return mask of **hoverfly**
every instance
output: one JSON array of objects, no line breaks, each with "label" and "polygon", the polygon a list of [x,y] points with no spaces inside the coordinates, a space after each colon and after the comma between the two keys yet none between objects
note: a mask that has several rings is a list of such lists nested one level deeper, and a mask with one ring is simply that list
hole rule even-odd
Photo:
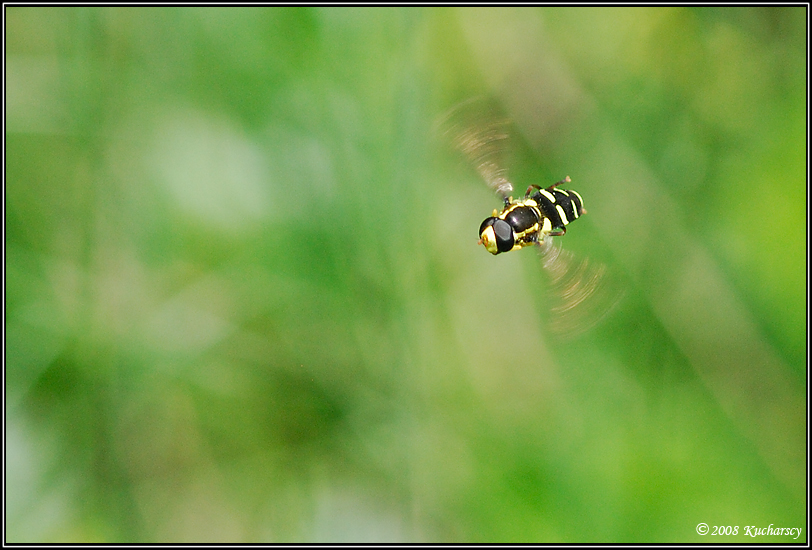
[{"label": "hoverfly", "polygon": [[621,292],[608,283],[607,271],[605,265],[578,258],[573,254],[563,250],[553,238],[565,235],[568,224],[586,214],[583,198],[578,192],[558,187],[571,182],[569,176],[545,188],[535,184],[529,186],[523,198],[514,201],[513,189],[503,157],[508,148],[511,135],[509,120],[496,114],[498,110],[486,100],[472,99],[460,104],[441,120],[439,128],[453,148],[459,151],[476,170],[485,182],[501,199],[503,206],[501,211],[494,209],[491,216],[484,220],[479,227],[479,243],[494,255],[533,246],[538,250],[543,268],[549,277],[549,289],[554,303],[549,325],[553,331],[566,336],[571,336],[584,331],[598,322],[619,300]]},{"label": "hoverfly", "polygon": [[544,189],[537,185],[528,186],[524,199],[515,202],[511,196],[503,199],[504,207],[501,213],[494,209],[492,216],[483,220],[479,231],[480,237],[479,244],[483,244],[488,251],[495,255],[501,253],[519,249],[535,244],[543,245],[545,236],[563,236],[566,232],[566,225],[586,213],[581,196],[574,190],[555,189],[560,185],[572,181],[568,177]]}]

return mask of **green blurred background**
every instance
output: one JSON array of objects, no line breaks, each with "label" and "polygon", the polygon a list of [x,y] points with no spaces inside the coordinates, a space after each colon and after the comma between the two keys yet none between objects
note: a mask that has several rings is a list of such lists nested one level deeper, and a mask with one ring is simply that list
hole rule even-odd
[{"label": "green blurred background", "polygon": [[[6,8],[6,522],[8,542],[806,542],[806,98],[807,8],[206,8]],[[476,94],[493,97],[517,125],[511,173],[518,189],[570,176],[590,212],[561,241],[567,250],[606,265],[624,297],[599,326],[566,339],[548,332],[539,258],[531,250],[493,257],[476,244],[478,224],[500,203],[471,169],[437,139],[435,122],[453,105]],[[804,527],[802,536],[747,537],[743,526]],[[740,526],[736,536],[699,536],[699,524]]]}]

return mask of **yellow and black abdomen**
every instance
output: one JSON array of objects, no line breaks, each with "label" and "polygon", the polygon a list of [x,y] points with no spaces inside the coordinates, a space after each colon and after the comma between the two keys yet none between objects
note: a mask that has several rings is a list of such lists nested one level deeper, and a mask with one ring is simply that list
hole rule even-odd
[{"label": "yellow and black abdomen", "polygon": [[576,191],[551,188],[540,189],[530,197],[538,204],[538,205],[544,217],[548,218],[551,224],[550,235],[559,235],[565,233],[565,226],[585,213],[581,196]]}]

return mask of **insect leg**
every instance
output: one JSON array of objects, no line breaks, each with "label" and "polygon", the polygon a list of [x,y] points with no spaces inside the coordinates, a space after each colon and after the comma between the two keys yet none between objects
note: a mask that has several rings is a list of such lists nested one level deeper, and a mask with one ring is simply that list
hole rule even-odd
[{"label": "insect leg", "polygon": [[566,184],[571,183],[571,180],[569,176],[567,176],[562,180],[557,182],[548,187],[546,190],[550,191],[552,190],[556,187],[562,184]]}]

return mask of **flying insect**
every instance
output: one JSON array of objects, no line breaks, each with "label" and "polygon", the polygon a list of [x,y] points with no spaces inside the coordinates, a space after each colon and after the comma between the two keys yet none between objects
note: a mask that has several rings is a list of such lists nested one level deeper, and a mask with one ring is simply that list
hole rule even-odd
[{"label": "flying insect", "polygon": [[537,185],[529,186],[523,200],[514,201],[512,197],[504,197],[504,208],[500,214],[494,209],[492,216],[483,220],[479,230],[480,239],[478,244],[483,244],[488,251],[495,255],[536,244],[543,245],[545,236],[563,236],[566,232],[566,225],[586,213],[580,194],[572,190],[557,189],[557,186],[572,181],[568,177],[544,189]]},{"label": "flying insect", "polygon": [[459,151],[476,170],[485,182],[502,199],[503,207],[501,211],[495,209],[479,226],[479,242],[493,255],[533,246],[538,250],[544,269],[548,276],[553,305],[549,325],[557,333],[567,336],[582,332],[596,323],[616,304],[623,292],[608,282],[606,267],[602,264],[589,262],[563,250],[553,238],[563,236],[566,232],[568,224],[586,214],[583,198],[578,192],[559,187],[571,183],[569,176],[545,188],[535,184],[528,187],[523,198],[514,201],[512,194],[514,189],[503,160],[511,135],[509,120],[497,114],[498,110],[492,103],[475,98],[457,106],[440,121],[440,129],[453,148]]}]

